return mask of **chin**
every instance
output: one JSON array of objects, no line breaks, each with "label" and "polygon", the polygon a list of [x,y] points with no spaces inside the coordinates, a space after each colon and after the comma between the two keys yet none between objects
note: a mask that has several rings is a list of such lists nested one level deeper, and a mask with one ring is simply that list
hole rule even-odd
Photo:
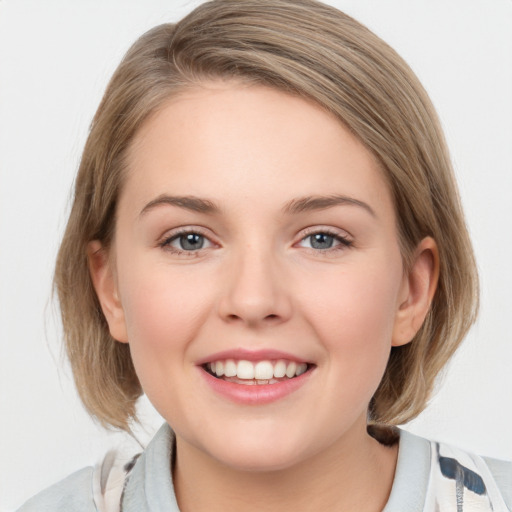
[{"label": "chin", "polygon": [[217,461],[235,471],[259,473],[265,473],[278,471],[288,469],[298,464],[302,459],[299,453],[295,449],[292,453],[288,453],[283,450],[277,452],[274,450],[258,448],[256,449],[241,449],[235,453],[236,448],[232,446],[233,453],[229,454],[223,453],[221,457],[216,457]]},{"label": "chin", "polygon": [[[310,436],[284,429],[275,428],[271,429],[260,428],[262,429],[242,429],[232,432],[221,432],[215,433],[210,430],[208,439],[204,440],[200,447],[203,452],[219,463],[233,470],[252,472],[269,472],[287,469],[306,459],[316,450],[305,442]],[[322,447],[317,447],[319,451]]]}]

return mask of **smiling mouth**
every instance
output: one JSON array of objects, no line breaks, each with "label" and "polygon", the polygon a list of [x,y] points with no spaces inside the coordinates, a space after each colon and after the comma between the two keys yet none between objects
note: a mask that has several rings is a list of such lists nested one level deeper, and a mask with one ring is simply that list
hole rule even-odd
[{"label": "smiling mouth", "polygon": [[299,363],[282,359],[276,360],[264,360],[256,362],[245,360],[226,359],[207,363],[201,366],[209,374],[219,379],[229,382],[245,385],[259,385],[276,384],[293,379],[303,374],[312,369],[314,365],[307,363]]}]

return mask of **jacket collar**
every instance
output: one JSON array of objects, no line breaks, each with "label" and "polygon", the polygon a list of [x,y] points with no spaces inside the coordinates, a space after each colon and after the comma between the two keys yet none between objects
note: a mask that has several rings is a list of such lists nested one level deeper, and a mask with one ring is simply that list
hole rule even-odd
[{"label": "jacket collar", "polygon": [[169,512],[179,512],[172,481],[171,462],[175,445],[174,433],[166,422],[159,430],[138,459],[129,476],[124,488],[121,511],[126,512],[152,512],[160,510],[165,510]]}]

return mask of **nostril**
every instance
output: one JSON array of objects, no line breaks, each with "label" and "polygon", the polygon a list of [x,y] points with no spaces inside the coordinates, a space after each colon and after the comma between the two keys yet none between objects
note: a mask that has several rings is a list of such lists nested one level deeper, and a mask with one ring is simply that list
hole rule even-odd
[{"label": "nostril", "polygon": [[[265,320],[272,320],[279,319],[279,315],[275,314],[269,314],[264,317]],[[228,319],[233,320],[241,320],[242,318],[241,316],[234,314],[229,314],[227,317]]]}]

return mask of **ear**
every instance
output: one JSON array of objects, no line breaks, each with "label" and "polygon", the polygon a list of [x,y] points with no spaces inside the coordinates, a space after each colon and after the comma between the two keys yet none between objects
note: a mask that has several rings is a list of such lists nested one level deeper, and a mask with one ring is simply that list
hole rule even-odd
[{"label": "ear", "polygon": [[106,250],[98,240],[94,240],[89,243],[87,247],[87,251],[89,270],[95,291],[99,300],[104,315],[109,326],[110,333],[115,340],[122,342],[127,343],[127,335],[124,312],[118,293],[116,280],[114,271]]},{"label": "ear", "polygon": [[420,329],[430,308],[431,302],[437,287],[439,275],[439,257],[437,245],[434,239],[426,236],[420,243],[415,251],[412,265],[408,273],[404,275],[400,292],[392,339],[392,346],[400,346],[409,343]]}]

